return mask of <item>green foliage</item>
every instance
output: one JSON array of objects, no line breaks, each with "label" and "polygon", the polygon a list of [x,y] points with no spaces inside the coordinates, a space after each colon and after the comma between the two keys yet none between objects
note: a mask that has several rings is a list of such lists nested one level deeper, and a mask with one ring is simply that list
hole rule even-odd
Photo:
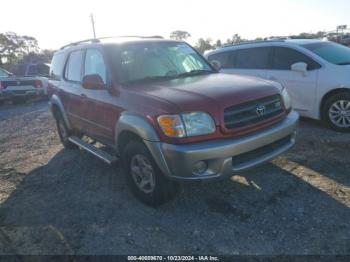
[{"label": "green foliage", "polygon": [[51,59],[52,59],[53,51],[49,50],[42,50],[39,48],[38,41],[34,37],[23,35],[19,35],[10,31],[5,33],[0,33],[0,66],[10,71],[14,72],[18,72],[19,68],[26,64],[37,63],[50,63]]},{"label": "green foliage", "polygon": [[189,33],[186,31],[177,30],[172,32],[171,31],[170,37],[171,39],[178,40],[185,40],[190,37],[191,37],[190,33]]},{"label": "green foliage", "polygon": [[210,50],[214,48],[215,47],[211,44],[212,42],[213,41],[209,38],[205,39],[203,38],[199,38],[197,43],[196,43],[195,47],[198,51],[199,52],[202,54],[207,50]]}]

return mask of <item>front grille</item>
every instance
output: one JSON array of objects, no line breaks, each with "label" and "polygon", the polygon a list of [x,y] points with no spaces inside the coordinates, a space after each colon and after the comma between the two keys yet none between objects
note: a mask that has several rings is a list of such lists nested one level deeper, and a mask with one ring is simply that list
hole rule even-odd
[{"label": "front grille", "polygon": [[22,86],[35,86],[35,80],[9,80],[5,81],[2,81],[2,84],[3,88],[11,87]]},{"label": "front grille", "polygon": [[290,135],[288,136],[283,138],[272,143],[262,147],[234,157],[232,159],[232,163],[233,167],[246,163],[265,155],[269,154],[286,145],[290,143],[292,138]]},{"label": "front grille", "polygon": [[240,128],[249,125],[256,124],[263,121],[278,115],[283,112],[280,95],[275,95],[256,100],[242,104],[229,107],[224,110],[224,117],[225,127],[228,129]]}]

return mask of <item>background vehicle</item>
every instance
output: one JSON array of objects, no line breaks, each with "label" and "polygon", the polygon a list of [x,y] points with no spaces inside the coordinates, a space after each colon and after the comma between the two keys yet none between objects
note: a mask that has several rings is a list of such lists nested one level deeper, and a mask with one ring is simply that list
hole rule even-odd
[{"label": "background vehicle", "polygon": [[293,108],[297,110],[302,116],[323,120],[331,127],[336,130],[350,132],[350,48],[331,42],[316,40],[274,40],[272,41],[267,41],[247,43],[224,47],[206,54],[209,61],[217,61],[222,68],[222,72],[260,77],[266,79],[276,81],[286,87],[292,99]]},{"label": "background vehicle", "polygon": [[[64,47],[55,54],[52,61],[49,92],[51,96],[51,109],[56,120],[59,134],[63,145],[68,148],[79,146],[108,163],[115,161],[116,156],[120,156],[127,172],[127,181],[131,189],[140,200],[150,205],[159,205],[174,196],[177,186],[176,182],[202,180],[210,181],[230,177],[234,174],[255,166],[272,158],[294,146],[298,114],[291,110],[288,94],[279,84],[248,78],[221,74],[214,70],[204,58],[186,43],[154,38],[135,38],[131,37],[100,40],[96,39],[80,42]],[[97,148],[81,139],[81,135],[87,135],[111,148],[115,155]]]},{"label": "background vehicle", "polygon": [[0,68],[0,101],[9,100],[13,101],[15,103],[24,102],[27,98],[34,97],[39,97],[47,95],[47,87],[48,81],[46,77],[30,76],[26,76],[18,77],[20,76],[15,76],[5,70]]}]

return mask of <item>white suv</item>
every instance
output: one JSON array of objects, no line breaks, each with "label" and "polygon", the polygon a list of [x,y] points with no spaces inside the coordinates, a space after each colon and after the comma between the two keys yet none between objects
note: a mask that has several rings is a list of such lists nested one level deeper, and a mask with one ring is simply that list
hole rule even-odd
[{"label": "white suv", "polygon": [[317,40],[273,40],[267,41],[254,42],[222,47],[222,48],[206,53],[205,56],[213,65],[220,67],[222,72],[260,77],[269,80],[276,81],[286,87],[292,99],[293,107],[303,116],[315,119],[322,119],[332,128],[339,131],[350,131],[350,48],[332,42]]}]

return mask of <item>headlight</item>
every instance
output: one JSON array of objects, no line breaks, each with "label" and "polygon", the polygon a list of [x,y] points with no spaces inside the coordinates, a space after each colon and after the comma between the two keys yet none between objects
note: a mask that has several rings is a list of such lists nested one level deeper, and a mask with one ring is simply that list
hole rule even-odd
[{"label": "headlight", "polygon": [[286,111],[287,110],[291,109],[292,105],[291,99],[286,89],[287,88],[283,88],[282,92],[281,93],[285,107]]},{"label": "headlight", "polygon": [[185,113],[178,115],[163,115],[158,117],[157,121],[162,130],[164,134],[170,137],[179,137],[177,138],[195,136],[209,134],[215,132],[216,129],[215,124],[211,116],[206,113],[202,112],[191,112],[189,113]]}]

